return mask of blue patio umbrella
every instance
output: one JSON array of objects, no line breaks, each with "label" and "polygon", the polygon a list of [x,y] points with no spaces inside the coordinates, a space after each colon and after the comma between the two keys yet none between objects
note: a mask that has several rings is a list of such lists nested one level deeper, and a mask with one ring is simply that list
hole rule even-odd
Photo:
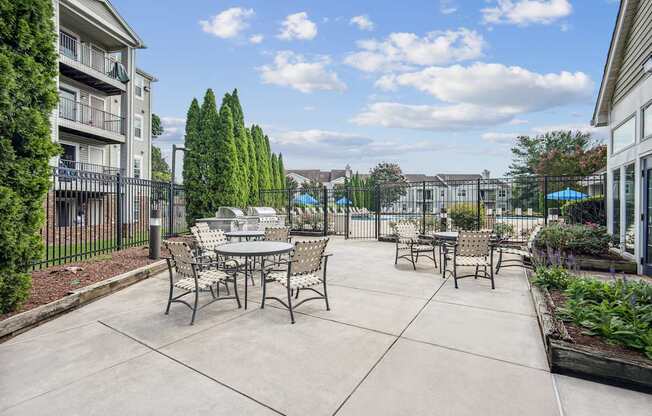
[{"label": "blue patio umbrella", "polygon": [[588,197],[588,195],[578,191],[576,191],[568,187],[566,189],[548,194],[546,198],[549,200],[558,200],[565,201],[576,200],[580,200]]},{"label": "blue patio umbrella", "polygon": [[351,205],[352,203],[348,198],[344,197],[343,197],[336,201],[336,204],[341,206],[342,205]]},{"label": "blue patio umbrella", "polygon": [[309,205],[316,205],[318,202],[315,198],[310,195],[306,193],[305,193],[295,196],[294,201],[296,204]]}]

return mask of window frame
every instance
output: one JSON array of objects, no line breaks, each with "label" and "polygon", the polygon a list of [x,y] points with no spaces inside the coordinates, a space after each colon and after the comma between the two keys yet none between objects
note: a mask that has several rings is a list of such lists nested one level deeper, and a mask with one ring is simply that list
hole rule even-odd
[{"label": "window frame", "polygon": [[[134,114],[133,136],[135,140],[142,141],[144,140],[144,118],[142,115],[138,114]],[[136,136],[136,119],[140,120],[140,136]]]},{"label": "window frame", "polygon": [[645,134],[645,130],[646,122],[645,111],[649,109],[650,110],[650,118],[649,122],[652,127],[652,98],[644,104],[640,109],[641,113],[641,120],[640,133],[641,141],[646,141],[644,140],[652,139],[652,131],[647,137]]},{"label": "window frame", "polygon": [[[136,74],[134,78],[134,97],[140,100],[144,100],[145,84],[145,79],[142,75]],[[140,87],[140,91],[141,93],[139,96],[137,93],[137,87]],[[140,84],[139,86],[139,82],[140,80]]]},{"label": "window frame", "polygon": [[[624,119],[618,124],[613,128],[611,129],[610,133],[611,151],[611,155],[615,155],[624,151],[636,145],[637,142],[636,137],[637,133],[636,124],[636,120],[637,112],[634,112]],[[622,148],[616,151],[614,149],[614,132],[632,120],[634,121],[634,130],[633,128],[634,136],[633,141],[629,144]]]},{"label": "window frame", "polygon": [[[137,179],[143,179],[142,172],[143,174],[143,156],[139,155],[134,155],[132,165],[133,177]],[[139,163],[138,172],[139,172],[137,177],[136,175],[136,161],[140,162]]]}]

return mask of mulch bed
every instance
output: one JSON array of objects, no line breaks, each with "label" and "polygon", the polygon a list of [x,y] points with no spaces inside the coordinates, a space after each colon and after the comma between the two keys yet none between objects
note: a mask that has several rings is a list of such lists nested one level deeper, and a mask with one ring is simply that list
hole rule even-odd
[{"label": "mulch bed", "polygon": [[[32,280],[32,286],[29,297],[17,311],[0,315],[0,321],[14,315],[63,298],[71,292],[101,281],[153,263],[157,261],[148,258],[149,252],[147,247],[136,247],[100,255],[80,262],[59,265],[31,272]],[[162,247],[160,255],[164,256],[168,254],[166,249]],[[170,240],[184,240],[189,237],[179,237]]]},{"label": "mulch bed", "polygon": [[[584,346],[590,347],[607,353],[613,357],[650,363],[645,355],[639,351],[633,350],[618,344],[612,344],[598,336],[591,336],[584,334],[585,329],[570,322],[563,322],[564,325],[573,343]],[[563,293],[557,290],[550,290],[549,292],[554,304],[554,314],[558,308],[563,307],[567,299]]]}]

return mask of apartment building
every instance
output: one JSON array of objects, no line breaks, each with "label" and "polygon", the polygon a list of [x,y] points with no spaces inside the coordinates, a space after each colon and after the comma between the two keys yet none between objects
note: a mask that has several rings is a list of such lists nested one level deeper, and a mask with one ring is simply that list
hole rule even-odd
[{"label": "apartment building", "polygon": [[150,178],[151,118],[151,90],[154,77],[136,67],[136,50],[146,47],[141,39],[121,16],[110,2],[105,0],[53,0],[54,4],[60,72],[58,80],[58,86],[60,98],[58,108],[53,115],[53,140],[62,146],[64,153],[53,162],[56,166],[100,173],[119,173],[131,177]]},{"label": "apartment building", "polygon": [[53,0],[57,50],[59,61],[59,75],[57,80],[59,103],[51,118],[53,141],[59,143],[63,150],[61,155],[52,160],[52,166],[59,168],[47,203],[48,223],[61,227],[76,227],[86,225],[111,227],[115,220],[119,200],[121,223],[141,223],[148,214],[146,189],[138,189],[133,184],[116,194],[115,180],[102,180],[97,174],[121,175],[126,178],[151,179],[151,128],[152,86],[156,78],[137,67],[137,50],[145,47],[144,43],[108,0]]}]

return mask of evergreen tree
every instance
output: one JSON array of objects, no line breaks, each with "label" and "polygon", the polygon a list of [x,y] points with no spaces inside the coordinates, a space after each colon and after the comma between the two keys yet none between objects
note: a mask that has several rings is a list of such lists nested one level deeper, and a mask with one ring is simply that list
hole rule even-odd
[{"label": "evergreen tree", "polygon": [[239,206],[245,207],[249,200],[249,195],[250,189],[248,172],[250,168],[249,157],[249,152],[243,113],[236,88],[231,95],[227,94],[225,97],[233,116],[235,140],[238,157],[238,180],[240,189],[241,199]]},{"label": "evergreen tree", "polygon": [[212,89],[207,89],[201,109],[200,134],[203,147],[200,151],[202,160],[202,167],[205,174],[205,181],[204,190],[206,202],[204,216],[213,216],[219,207],[219,189],[215,186],[220,180],[221,173],[216,168],[216,158],[220,156],[219,145],[219,136],[220,120],[221,114],[218,114],[215,96]]},{"label": "evergreen tree", "polygon": [[31,277],[25,271],[31,262],[43,258],[43,243],[39,233],[44,217],[43,203],[50,184],[51,172],[48,161],[61,150],[52,143],[49,118],[57,102],[56,80],[58,68],[53,21],[53,6],[51,0],[33,0],[29,1],[0,1],[0,97],[0,186],[0,314],[14,310],[27,298],[31,284]]},{"label": "evergreen tree", "polygon": [[248,169],[249,181],[249,199],[248,203],[253,206],[259,204],[259,174],[256,150],[253,138],[253,134],[251,129],[246,129],[248,147],[249,165]]},{"label": "evergreen tree", "polygon": [[185,190],[186,202],[186,219],[188,224],[193,224],[195,220],[206,216],[207,212],[207,192],[206,167],[204,163],[204,156],[205,148],[200,131],[201,111],[197,99],[193,99],[187,113],[184,142],[185,150],[183,168],[183,181]]},{"label": "evergreen tree", "polygon": [[238,162],[238,157],[236,147],[233,116],[228,103],[223,103],[221,107],[217,123],[216,145],[212,154],[213,168],[212,192],[214,193],[214,201],[216,208],[220,206],[237,206],[241,201],[241,191],[239,188],[238,173],[239,175]]},{"label": "evergreen tree", "polygon": [[268,175],[270,179],[270,189],[275,187],[274,186],[275,182],[274,181],[274,172],[273,167],[271,163],[271,155],[272,157],[270,142],[269,144],[269,139],[267,135],[264,135],[264,150],[266,154],[266,159],[268,162],[267,166],[268,170]]},{"label": "evergreen tree", "polygon": [[[272,176],[271,179],[272,184],[272,188],[275,190],[280,189],[277,187],[278,181],[278,171],[277,167],[278,163],[276,154],[272,153],[270,160],[270,168]],[[276,191],[272,195],[273,202],[273,206],[277,207],[280,201],[280,195]]]},{"label": "evergreen tree", "polygon": [[253,126],[252,130],[256,152],[259,176],[259,190],[266,190],[271,189],[271,182],[269,164],[269,158],[266,149],[265,139],[262,130],[259,126]]},{"label": "evergreen tree", "polygon": [[278,158],[278,166],[277,164],[278,169],[279,183],[279,189],[283,189],[287,188],[286,183],[286,177],[284,164],[283,159],[283,157],[281,153],[279,153]]}]

